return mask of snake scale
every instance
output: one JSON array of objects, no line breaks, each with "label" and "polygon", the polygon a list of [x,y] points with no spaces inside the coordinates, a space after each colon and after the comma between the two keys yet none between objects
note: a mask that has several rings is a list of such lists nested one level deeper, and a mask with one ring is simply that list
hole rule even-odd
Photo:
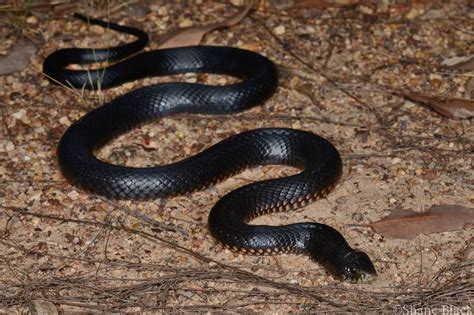
[{"label": "snake scale", "polygon": [[[54,82],[81,89],[107,88],[145,77],[183,73],[208,73],[229,75],[239,78],[239,82],[223,86],[173,82],[143,87],[124,94],[88,113],[69,127],[60,140],[57,153],[61,170],[69,181],[94,193],[117,199],[145,199],[174,196],[204,188],[246,168],[272,164],[290,165],[302,169],[295,175],[257,182],[239,188],[220,199],[210,211],[208,224],[211,234],[228,248],[254,254],[269,254],[280,252],[306,254],[321,265],[336,278],[352,281],[357,281],[377,273],[367,254],[351,248],[342,235],[332,227],[314,222],[299,223],[280,226],[252,225],[247,223],[254,218],[267,213],[299,208],[318,198],[325,196],[336,184],[342,174],[342,163],[339,153],[330,142],[310,132],[284,128],[265,128],[247,131],[230,137],[193,156],[171,164],[147,168],[131,167],[110,164],[95,157],[94,151],[117,136],[147,122],[176,113],[222,114],[238,112],[260,104],[275,92],[278,81],[276,67],[269,59],[256,53],[232,47],[196,46],[139,52],[148,44],[148,34],[138,29],[76,15],[76,17],[84,21],[136,36],[136,41],[119,46],[101,49],[68,48],[55,51],[44,60],[43,73]],[[90,64],[104,61],[113,62],[105,67],[93,70],[71,70],[66,67],[72,64]]]}]

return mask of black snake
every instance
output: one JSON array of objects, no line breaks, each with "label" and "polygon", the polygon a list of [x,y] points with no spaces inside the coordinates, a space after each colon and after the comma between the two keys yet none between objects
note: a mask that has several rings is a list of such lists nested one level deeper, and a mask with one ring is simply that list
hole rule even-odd
[{"label": "black snake", "polygon": [[[99,85],[103,88],[113,87],[128,81],[151,76],[201,72],[230,75],[242,79],[238,83],[222,86],[185,83],[167,83],[143,87],[130,92],[86,114],[66,131],[59,143],[58,160],[65,177],[75,184],[95,193],[113,198],[134,199],[165,197],[189,192],[206,187],[245,168],[261,165],[280,164],[295,166],[303,170],[296,175],[257,182],[240,188],[226,195],[216,203],[209,214],[209,229],[215,238],[231,249],[258,254],[268,254],[278,252],[305,253],[322,265],[335,277],[355,281],[377,273],[366,253],[352,249],[340,233],[327,225],[310,222],[282,226],[248,225],[249,221],[262,214],[298,208],[327,194],[337,182],[342,172],[342,163],[339,153],[329,141],[306,131],[282,128],[262,128],[241,133],[224,140],[193,156],[172,164],[146,168],[135,168],[109,164],[96,158],[93,153],[96,149],[117,136],[139,125],[164,116],[182,112],[213,114],[232,113],[244,110],[261,103],[274,93],[278,81],[276,68],[270,60],[253,52],[229,47],[197,46],[140,52],[148,43],[147,33],[137,29],[75,15],[82,20],[136,36],[135,42],[116,47],[103,49],[60,49],[48,56],[44,62],[43,71],[54,82],[77,88],[94,89]],[[104,61],[119,61],[107,67],[94,70],[70,70],[66,67],[71,64],[89,64]]]}]

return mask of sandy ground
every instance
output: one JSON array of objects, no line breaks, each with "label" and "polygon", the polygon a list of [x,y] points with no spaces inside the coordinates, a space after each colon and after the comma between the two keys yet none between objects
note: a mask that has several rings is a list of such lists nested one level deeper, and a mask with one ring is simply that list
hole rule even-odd
[{"label": "sandy ground", "polygon": [[[102,47],[104,43],[116,44],[131,39],[113,32],[91,29],[64,12],[49,17],[42,11],[22,25],[23,33],[39,47],[26,70],[0,78],[0,161],[0,307],[6,313],[43,308],[66,311],[232,311],[299,312],[321,310],[397,310],[400,306],[425,307],[423,301],[434,299],[433,306],[449,305],[472,312],[473,286],[464,280],[472,276],[472,228],[427,235],[405,240],[386,238],[366,226],[396,209],[425,210],[433,205],[450,204],[473,207],[473,121],[447,119],[428,108],[392,94],[399,88],[436,95],[464,98],[469,75],[439,66],[448,57],[472,55],[474,34],[472,7],[461,1],[425,5],[363,6],[282,11],[265,2],[247,18],[233,28],[209,34],[203,43],[241,47],[260,52],[279,64],[281,76],[278,92],[263,105],[240,114],[225,116],[178,115],[149,124],[122,136],[99,152],[99,157],[122,165],[147,166],[177,161],[235,133],[260,127],[290,127],[311,131],[331,140],[344,157],[344,174],[339,185],[329,196],[298,211],[257,218],[254,223],[281,224],[305,221],[323,222],[337,228],[353,246],[365,250],[373,259],[379,276],[371,283],[351,284],[338,282],[305,256],[286,255],[263,257],[236,254],[221,248],[210,236],[206,226],[208,211],[221,196],[247,183],[295,172],[285,167],[264,167],[248,170],[203,191],[164,200],[140,201],[112,201],[93,195],[69,184],[59,172],[55,150],[60,137],[70,124],[100,103],[137,87],[163,81],[181,80],[226,83],[230,78],[190,75],[142,80],[106,91],[78,92],[51,84],[41,73],[41,65],[46,55],[61,47]],[[201,1],[185,3],[138,4],[131,15],[126,6],[113,11],[109,19],[145,29],[155,42],[166,30],[178,25],[208,23],[233,14],[239,10],[227,2]],[[17,41],[17,23],[1,28],[0,54],[6,54]],[[458,292],[442,297],[432,295],[457,283]]]}]

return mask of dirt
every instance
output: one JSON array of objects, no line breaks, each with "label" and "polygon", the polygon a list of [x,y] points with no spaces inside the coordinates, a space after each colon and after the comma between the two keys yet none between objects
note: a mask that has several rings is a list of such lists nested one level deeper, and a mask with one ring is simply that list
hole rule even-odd
[{"label": "dirt", "polygon": [[[56,148],[60,137],[70,124],[101,103],[143,85],[176,80],[228,83],[227,77],[189,75],[144,79],[105,91],[76,91],[52,84],[40,71],[45,56],[64,47],[102,47],[105,43],[113,45],[132,39],[114,32],[90,27],[70,17],[73,9],[87,14],[85,5],[48,12],[39,9],[25,12],[23,25],[15,22],[20,13],[2,13],[6,18],[1,29],[0,55],[6,55],[20,37],[30,39],[39,49],[25,70],[0,78],[0,161],[0,308],[6,313],[49,308],[55,311],[192,311],[287,312],[395,310],[426,310],[451,305],[454,310],[472,312],[472,269],[473,263],[472,228],[418,236],[410,240],[389,239],[367,227],[396,209],[423,211],[434,205],[450,204],[474,208],[473,144],[474,130],[471,119],[454,120],[443,117],[426,106],[406,100],[393,92],[402,89],[446,97],[467,98],[466,86],[472,86],[472,73],[441,67],[443,59],[473,55],[474,9],[467,1],[416,3],[385,5],[381,3],[351,6],[277,9],[270,2],[261,2],[252,14],[234,27],[206,35],[203,43],[247,48],[268,56],[280,67],[279,91],[262,105],[240,114],[221,116],[183,115],[168,117],[132,131],[100,150],[99,158],[129,166],[148,166],[178,161],[238,132],[263,127],[288,127],[312,131],[330,140],[342,154],[345,172],[337,188],[325,198],[300,210],[258,218],[253,223],[282,224],[306,221],[323,222],[339,230],[351,245],[370,254],[379,275],[370,283],[353,284],[338,282],[306,256],[286,255],[261,257],[233,253],[223,248],[211,238],[206,226],[208,211],[221,196],[247,183],[294,173],[294,169],[276,166],[252,168],[203,191],[173,198],[148,201],[115,201],[92,195],[66,182],[56,162]],[[174,26],[209,23],[237,13],[239,9],[227,1],[153,2],[135,1],[133,9],[111,2],[110,21],[140,27],[153,37],[148,49],[154,49],[154,41]],[[101,6],[92,17],[108,18]]]}]

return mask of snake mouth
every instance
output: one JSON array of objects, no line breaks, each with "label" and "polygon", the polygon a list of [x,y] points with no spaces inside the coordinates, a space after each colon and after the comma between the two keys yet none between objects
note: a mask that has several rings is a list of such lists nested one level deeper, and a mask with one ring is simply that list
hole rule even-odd
[{"label": "snake mouth", "polygon": [[340,280],[355,283],[368,283],[374,281],[377,275],[378,274],[364,271],[357,270],[355,272],[354,270],[348,274],[344,274],[339,277]]}]

